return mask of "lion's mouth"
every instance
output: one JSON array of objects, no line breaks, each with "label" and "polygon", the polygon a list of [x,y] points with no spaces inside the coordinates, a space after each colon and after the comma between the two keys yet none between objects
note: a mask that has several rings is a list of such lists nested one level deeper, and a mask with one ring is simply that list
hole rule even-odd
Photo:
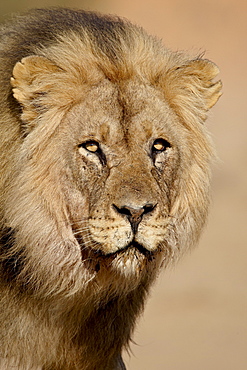
[{"label": "lion's mouth", "polygon": [[131,250],[133,250],[133,249],[137,251],[142,255],[146,257],[149,257],[154,253],[148,250],[143,246],[134,240],[130,243],[125,247],[117,251],[112,253],[106,254],[106,256],[118,256],[118,255],[127,253]]},{"label": "lion's mouth", "polygon": [[125,255],[123,254],[129,253],[130,250],[135,250],[145,257],[150,258],[154,253],[154,252],[147,250],[144,246],[133,240],[132,242],[127,245],[125,247],[114,252],[110,252],[106,253],[100,249],[96,249],[90,248],[90,252],[88,248],[82,247],[82,258],[84,254],[87,254],[87,258],[89,253],[98,258],[110,259],[120,255]]},{"label": "lion's mouth", "polygon": [[84,265],[88,268],[97,272],[103,267],[110,268],[115,261],[122,261],[124,265],[124,263],[130,262],[134,260],[139,262],[143,264],[144,261],[148,262],[153,260],[155,256],[155,252],[147,250],[146,248],[134,240],[123,248],[115,252],[110,253],[106,253],[100,249],[85,248],[85,246],[81,246],[81,251],[82,261]]}]

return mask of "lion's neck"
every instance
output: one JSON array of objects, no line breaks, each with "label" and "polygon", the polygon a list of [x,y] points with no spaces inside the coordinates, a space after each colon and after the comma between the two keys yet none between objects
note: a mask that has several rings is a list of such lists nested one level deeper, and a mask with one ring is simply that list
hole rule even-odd
[{"label": "lion's neck", "polygon": [[[37,302],[29,304],[26,297],[26,304],[19,305],[19,310],[13,318],[8,318],[9,326],[14,328],[8,330],[8,337],[12,332],[12,338],[6,339],[6,343],[13,343],[13,357],[20,353],[23,358],[23,367],[28,366],[25,357],[29,363],[32,358],[34,370],[41,368],[45,370],[75,370],[79,369],[88,370],[96,369],[103,370],[121,369],[120,355],[123,348],[127,346],[130,339],[136,318],[141,311],[146,293],[147,287],[144,285],[124,296],[116,296],[101,303],[91,302],[91,309],[88,301],[86,310],[82,300],[76,302],[68,301],[67,308],[65,303],[59,306],[57,302],[47,310],[47,303]],[[15,328],[24,320],[28,320],[30,324],[22,328]],[[22,339],[20,337],[18,333],[22,333]],[[15,294],[14,300],[18,299]],[[33,311],[28,310],[31,306]]]}]

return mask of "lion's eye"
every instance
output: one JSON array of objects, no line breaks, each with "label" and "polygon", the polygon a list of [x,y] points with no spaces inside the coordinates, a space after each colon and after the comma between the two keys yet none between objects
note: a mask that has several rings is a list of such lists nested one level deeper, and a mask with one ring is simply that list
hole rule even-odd
[{"label": "lion's eye", "polygon": [[89,152],[90,153],[94,153],[99,159],[102,165],[106,165],[106,157],[101,148],[99,143],[96,141],[92,140],[88,140],[78,146],[79,148],[79,152],[83,157],[85,154],[85,150]]},{"label": "lion's eye", "polygon": [[167,141],[165,139],[159,138],[160,139],[156,139],[153,144],[152,148],[152,152],[156,154],[164,151],[168,148],[171,147],[171,144]]},{"label": "lion's eye", "polygon": [[84,143],[79,145],[79,148],[82,147],[88,151],[94,153],[98,152],[100,148],[99,143],[95,141],[91,140],[93,141],[88,141]]}]

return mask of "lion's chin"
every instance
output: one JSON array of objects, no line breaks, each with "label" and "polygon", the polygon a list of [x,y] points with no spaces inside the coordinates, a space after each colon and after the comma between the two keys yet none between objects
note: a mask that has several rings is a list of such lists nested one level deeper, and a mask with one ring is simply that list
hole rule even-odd
[{"label": "lion's chin", "polygon": [[145,268],[148,261],[146,255],[140,249],[135,247],[132,245],[119,252],[115,253],[114,259],[112,260],[111,264],[111,268],[116,272],[127,278],[134,276],[138,276],[142,273]]}]

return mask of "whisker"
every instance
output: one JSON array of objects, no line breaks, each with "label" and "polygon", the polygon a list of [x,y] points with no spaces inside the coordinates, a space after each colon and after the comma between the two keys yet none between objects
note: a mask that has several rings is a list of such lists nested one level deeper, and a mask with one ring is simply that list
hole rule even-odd
[{"label": "whisker", "polygon": [[89,231],[89,228],[87,227],[83,228],[81,228],[74,231],[73,232],[74,235],[77,235],[83,232],[88,231]]}]

